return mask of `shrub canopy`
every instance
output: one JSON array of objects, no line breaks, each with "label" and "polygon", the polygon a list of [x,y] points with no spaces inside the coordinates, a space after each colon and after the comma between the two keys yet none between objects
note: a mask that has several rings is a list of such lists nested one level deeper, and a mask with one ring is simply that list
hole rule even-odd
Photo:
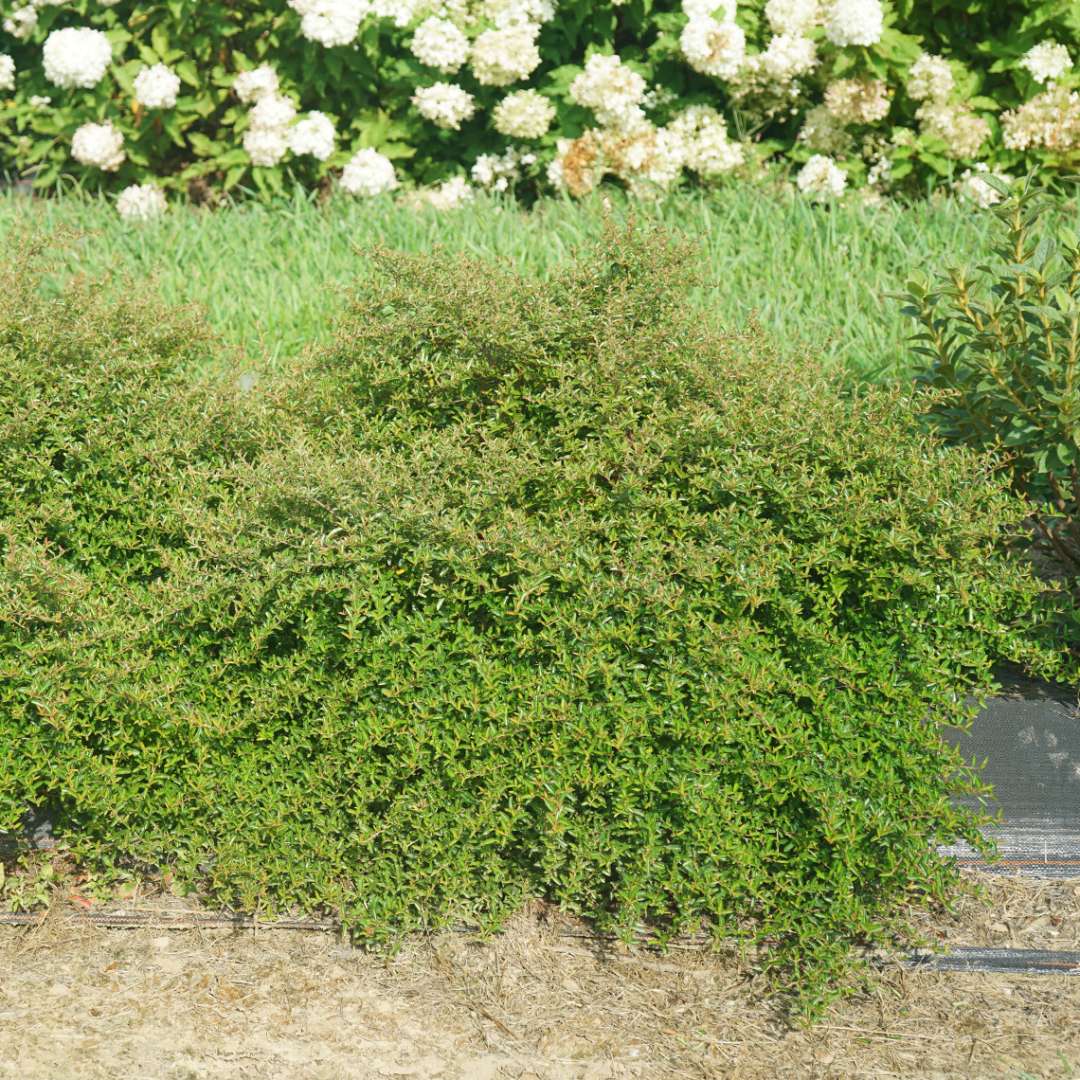
[{"label": "shrub canopy", "polygon": [[688,251],[649,233],[612,236],[550,285],[521,280],[508,269],[443,257],[382,257],[384,273],[357,289],[331,346],[266,390],[244,394],[204,381],[183,389],[175,373],[199,346],[187,323],[137,303],[116,316],[82,293],[52,302],[0,295],[3,482],[0,616],[0,822],[11,829],[26,802],[55,801],[74,853],[99,864],[162,863],[221,903],[337,912],[357,939],[374,942],[466,917],[492,928],[528,897],[543,896],[622,933],[648,922],[662,938],[697,927],[770,946],[765,965],[811,1012],[829,998],[853,942],[887,940],[899,901],[915,889],[945,900],[956,875],[933,847],[963,837],[985,852],[975,815],[949,802],[976,782],[937,730],[970,717],[964,694],[988,689],[994,659],[1054,660],[1030,635],[1040,625],[1040,585],[997,541],[1025,512],[973,451],[949,451],[918,430],[911,399],[897,390],[845,394],[806,363],[781,360],[756,331],[719,337],[683,306]]}]

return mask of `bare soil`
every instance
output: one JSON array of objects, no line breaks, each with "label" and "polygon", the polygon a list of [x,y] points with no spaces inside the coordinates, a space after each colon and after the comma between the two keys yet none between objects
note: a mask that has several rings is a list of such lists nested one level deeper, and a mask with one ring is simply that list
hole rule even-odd
[{"label": "bare soil", "polygon": [[[571,933],[573,925],[538,907],[523,914],[490,942],[452,932],[413,942],[392,961],[355,950],[332,935],[307,931],[105,929],[77,921],[62,895],[39,926],[0,929],[0,1077],[4,1080],[128,1080],[368,1080],[411,1077],[450,1080],[609,1080],[616,1078],[935,1077],[1080,1077],[1080,977],[914,972],[892,964],[874,976],[873,990],[833,1006],[827,1019],[810,1033],[790,1029],[760,991],[757,978],[734,957],[681,947],[664,954],[604,946]],[[981,876],[994,901],[991,908],[965,897],[955,917],[927,910],[917,916],[922,933],[951,944],[1080,949],[1080,881],[1048,882]],[[146,897],[123,907],[176,911],[176,900]]]}]

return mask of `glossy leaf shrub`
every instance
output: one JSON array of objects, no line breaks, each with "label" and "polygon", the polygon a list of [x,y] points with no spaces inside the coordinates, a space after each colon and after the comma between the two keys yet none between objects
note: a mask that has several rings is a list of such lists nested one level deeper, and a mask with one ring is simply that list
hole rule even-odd
[{"label": "glossy leaf shrub", "polygon": [[1080,244],[1072,230],[1058,225],[1053,202],[1029,183],[993,210],[997,238],[990,260],[975,268],[954,267],[936,283],[918,277],[908,284],[906,313],[918,322],[912,350],[925,360],[920,381],[940,392],[928,414],[936,429],[951,441],[995,453],[1015,489],[1030,499],[1039,545],[1080,585]]}]

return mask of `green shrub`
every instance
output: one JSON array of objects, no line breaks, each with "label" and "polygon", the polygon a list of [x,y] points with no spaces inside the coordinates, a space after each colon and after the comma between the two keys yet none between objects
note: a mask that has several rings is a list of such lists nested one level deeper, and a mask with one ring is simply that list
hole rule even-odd
[{"label": "green shrub", "polygon": [[[766,944],[765,969],[813,1017],[841,984],[851,945],[903,930],[897,904],[914,890],[946,900],[957,872],[933,847],[962,837],[987,852],[975,815],[949,799],[978,785],[937,729],[970,718],[964,694],[990,688],[989,664],[1001,655],[1052,665],[1054,657],[1027,637],[1039,622],[1040,583],[995,543],[1025,512],[972,451],[949,451],[917,429],[911,398],[894,389],[846,396],[807,363],[783,362],[756,333],[716,337],[683,304],[688,252],[649,234],[609,238],[566,277],[538,285],[499,267],[438,257],[382,257],[383,273],[356,292],[334,342],[241,421],[202,388],[181,408],[146,409],[147,433],[134,432],[126,402],[163,401],[146,383],[147,350],[134,330],[101,374],[93,410],[126,454],[147,440],[168,483],[131,489],[145,524],[141,556],[107,557],[127,569],[105,577],[72,549],[46,551],[34,526],[39,491],[68,483],[50,474],[23,504],[12,493],[4,518],[30,582],[49,577],[64,619],[11,620],[10,574],[0,615],[0,759],[0,829],[11,828],[24,801],[57,801],[73,853],[94,863],[171,863],[179,880],[245,910],[289,907],[336,912],[357,940],[375,943],[465,917],[493,929],[527,897],[543,896],[626,935],[645,922],[663,939],[706,923],[716,936]],[[70,504],[70,534],[91,537],[104,520],[89,498]],[[14,350],[27,373],[54,366],[45,330],[35,351]],[[19,386],[5,381],[5,414]]]},{"label": "green shrub", "polygon": [[998,237],[990,260],[972,272],[962,267],[949,270],[946,281],[913,280],[908,287],[906,312],[920,323],[913,351],[929,360],[919,380],[938,391],[928,415],[945,439],[998,454],[1014,488],[1030,499],[1042,547],[1076,579],[1080,579],[1080,244],[1072,231],[1061,227],[1057,239],[1045,224],[1057,207],[1029,182],[992,211],[998,222]]},{"label": "green shrub", "polygon": [[[182,520],[169,510],[172,495],[187,484],[194,468],[242,458],[260,447],[250,413],[233,407],[226,389],[194,383],[191,369],[205,362],[215,343],[192,312],[167,310],[144,288],[107,289],[104,281],[75,280],[60,297],[52,297],[47,280],[66,237],[35,241],[12,228],[0,266],[0,448],[5,463],[0,475],[0,717],[6,776],[0,787],[0,818],[9,823],[42,784],[56,783],[49,757],[56,734],[48,725],[70,708],[65,695],[99,694],[107,702],[111,688],[72,680],[80,669],[93,676],[89,646],[103,617],[121,605],[129,588],[145,587],[164,576],[166,553],[186,543]],[[202,497],[214,498],[215,482],[205,470],[198,476]]]}]

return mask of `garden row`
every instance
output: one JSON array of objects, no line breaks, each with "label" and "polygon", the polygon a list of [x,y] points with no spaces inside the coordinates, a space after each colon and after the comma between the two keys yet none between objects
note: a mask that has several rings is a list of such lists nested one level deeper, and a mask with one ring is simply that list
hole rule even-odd
[{"label": "garden row", "polygon": [[770,161],[793,171],[804,195],[827,200],[854,186],[872,197],[951,184],[983,206],[999,197],[985,179],[1039,169],[1049,177],[1074,168],[1080,144],[1080,104],[1074,58],[1080,35],[1080,14],[1070,0],[942,0],[934,5],[908,0],[435,0],[219,0],[196,4],[120,0],[0,0],[0,172],[31,173],[43,188],[72,176],[88,188],[119,192],[124,215],[143,218],[161,211],[168,191],[206,199],[237,187],[266,194],[294,185],[339,185],[359,197],[404,188],[412,198],[453,207],[482,187],[530,197],[554,189],[579,197],[610,176],[638,195],[655,194],[679,183],[751,180]]}]

